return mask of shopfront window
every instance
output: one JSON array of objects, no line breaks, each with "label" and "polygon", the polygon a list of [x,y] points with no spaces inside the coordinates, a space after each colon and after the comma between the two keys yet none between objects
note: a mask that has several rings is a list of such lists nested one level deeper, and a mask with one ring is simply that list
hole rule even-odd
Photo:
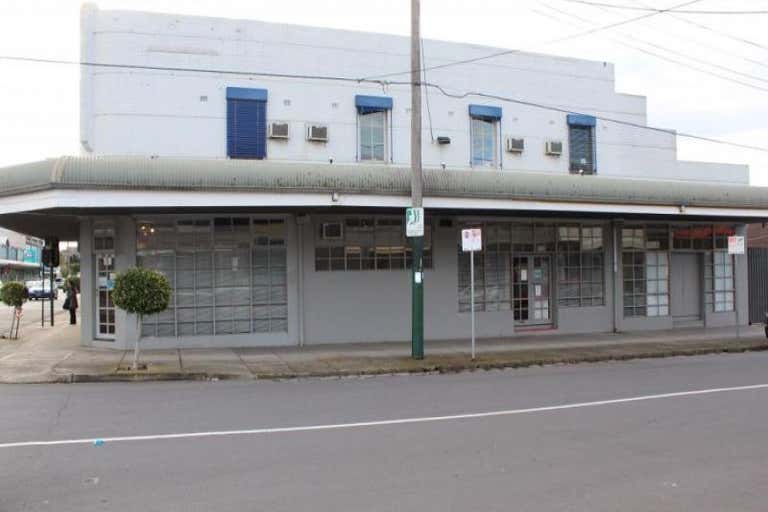
[{"label": "shopfront window", "polygon": [[602,226],[590,226],[568,225],[558,227],[558,302],[560,306],[584,307],[604,305],[605,301],[604,292],[604,253],[603,230]]},{"label": "shopfront window", "polygon": [[625,317],[647,316],[652,317],[669,316],[669,228],[663,225],[650,225],[646,226],[628,226],[622,230],[622,262],[624,293],[623,297]]},{"label": "shopfront window", "polygon": [[174,220],[146,221],[138,223],[138,265],[159,270],[171,281],[173,292],[171,305],[165,312],[143,319],[142,336],[175,336],[220,335],[277,332],[287,332],[287,302],[285,224],[282,218],[252,218],[248,216],[196,218]]},{"label": "shopfront window", "polygon": [[[373,271],[403,270],[411,268],[412,258],[410,242],[405,235],[405,228],[402,217],[366,217],[351,216],[347,217],[331,217],[320,219],[316,225],[315,254],[315,271]],[[428,219],[425,225],[423,259],[423,268],[432,268],[432,239],[431,226]]]}]

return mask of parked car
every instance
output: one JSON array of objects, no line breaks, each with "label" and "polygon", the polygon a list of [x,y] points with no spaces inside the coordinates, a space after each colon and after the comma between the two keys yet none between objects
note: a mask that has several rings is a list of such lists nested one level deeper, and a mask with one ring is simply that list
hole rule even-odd
[{"label": "parked car", "polygon": [[25,283],[28,290],[28,296],[30,300],[46,299],[50,299],[51,295],[55,301],[58,297],[58,289],[54,287],[52,294],[49,281],[29,281]]}]

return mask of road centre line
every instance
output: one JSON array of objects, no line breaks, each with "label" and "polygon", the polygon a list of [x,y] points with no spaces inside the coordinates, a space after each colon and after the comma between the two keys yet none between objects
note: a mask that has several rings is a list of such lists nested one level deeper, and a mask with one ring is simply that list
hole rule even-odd
[{"label": "road centre line", "polygon": [[677,398],[742,391],[768,389],[768,383],[752,385],[695,390],[595,401],[517,409],[502,410],[485,412],[395,419],[333,424],[217,431],[109,437],[0,443],[0,449],[49,446],[97,444],[101,445],[106,443],[182,439],[273,434],[361,428],[396,425],[497,417],[575,409],[663,399]]}]

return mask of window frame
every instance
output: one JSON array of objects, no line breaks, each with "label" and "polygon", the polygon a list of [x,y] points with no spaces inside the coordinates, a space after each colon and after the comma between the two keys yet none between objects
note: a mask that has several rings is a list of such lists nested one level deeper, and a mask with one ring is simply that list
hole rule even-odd
[{"label": "window frame", "polygon": [[[671,227],[667,224],[629,224],[622,226],[619,246],[621,253],[622,310],[624,318],[651,318],[671,316],[671,255],[672,251],[671,236]],[[631,297],[633,299],[630,305],[627,299]]]},{"label": "window frame", "polygon": [[[473,168],[497,168],[500,164],[499,150],[500,146],[499,136],[500,128],[500,121],[499,119],[470,114],[470,166]],[[483,160],[480,162],[476,163],[475,152],[475,138],[477,134],[476,126],[476,122],[481,123],[487,123],[491,128],[490,138],[491,142],[491,153],[493,156],[491,161]],[[484,139],[483,148],[485,150],[487,140]]]},{"label": "window frame", "polygon": [[[357,121],[357,161],[368,163],[389,163],[391,160],[390,148],[391,137],[389,132],[389,128],[391,124],[389,110],[387,109],[374,110],[364,111],[358,110],[356,119]],[[382,158],[364,158],[363,153],[363,141],[364,119],[371,119],[373,116],[381,114],[382,152]],[[375,155],[374,142],[371,137],[370,151],[371,155]]]},{"label": "window frame", "polygon": [[[411,269],[412,261],[411,245],[405,234],[405,223],[402,216],[384,215],[341,215],[320,217],[313,221],[314,239],[314,272],[405,271]],[[423,256],[423,269],[433,269],[433,227],[429,216],[425,221],[425,242]],[[342,223],[342,234],[341,238],[327,239],[322,237],[322,225],[337,222]]]}]

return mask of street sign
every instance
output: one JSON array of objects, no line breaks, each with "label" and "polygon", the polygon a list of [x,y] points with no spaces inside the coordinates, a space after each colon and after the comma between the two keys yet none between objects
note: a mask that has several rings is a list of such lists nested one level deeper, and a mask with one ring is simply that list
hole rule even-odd
[{"label": "street sign", "polygon": [[745,253],[745,238],[742,236],[728,236],[728,254],[738,254],[740,255]]},{"label": "street sign", "polygon": [[475,359],[476,346],[475,335],[475,301],[474,303],[475,291],[474,260],[474,252],[482,250],[482,240],[481,229],[478,228],[462,229],[462,251],[470,253],[470,296],[471,318],[471,359]]},{"label": "street sign", "polygon": [[414,208],[406,208],[406,237],[424,237],[424,208]]},{"label": "street sign", "polygon": [[482,247],[481,229],[477,228],[470,229],[466,229],[462,230],[462,250],[465,252],[476,251],[480,251]]}]

